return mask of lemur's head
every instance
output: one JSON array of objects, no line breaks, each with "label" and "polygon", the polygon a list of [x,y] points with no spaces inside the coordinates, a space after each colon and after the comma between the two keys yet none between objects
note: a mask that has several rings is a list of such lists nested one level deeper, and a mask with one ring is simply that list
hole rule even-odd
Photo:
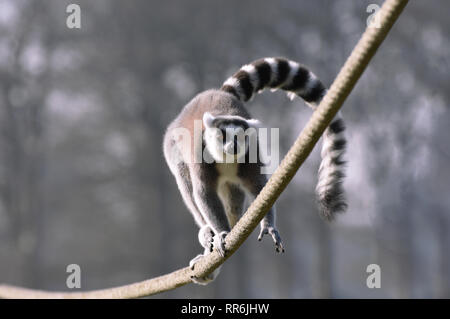
[{"label": "lemur's head", "polygon": [[208,112],[205,112],[203,118],[203,122],[205,127],[204,138],[206,147],[213,158],[219,162],[225,162],[231,159],[232,161],[244,157],[249,148],[250,138],[254,134],[256,134],[256,129],[260,124],[259,120],[251,119],[246,119],[240,116],[234,115],[219,115],[215,116]]}]

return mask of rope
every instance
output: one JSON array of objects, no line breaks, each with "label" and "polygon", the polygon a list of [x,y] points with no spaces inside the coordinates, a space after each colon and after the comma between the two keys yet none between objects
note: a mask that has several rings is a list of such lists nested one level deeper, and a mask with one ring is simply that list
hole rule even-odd
[{"label": "rope", "polygon": [[386,0],[378,13],[379,17],[380,28],[368,27],[340,71],[325,97],[315,111],[307,124],[279,166],[260,193],[226,238],[227,256],[222,257],[215,251],[198,262],[193,270],[187,267],[162,276],[140,282],[114,288],[84,292],[49,292],[4,285],[0,285],[0,297],[7,298],[136,298],[155,294],[173,289],[191,282],[191,276],[202,277],[210,273],[218,267],[237,250],[255,228],[289,183],[299,168],[308,156],[324,131],[338,111],[358,80],[382,42],[408,2],[408,0]]}]

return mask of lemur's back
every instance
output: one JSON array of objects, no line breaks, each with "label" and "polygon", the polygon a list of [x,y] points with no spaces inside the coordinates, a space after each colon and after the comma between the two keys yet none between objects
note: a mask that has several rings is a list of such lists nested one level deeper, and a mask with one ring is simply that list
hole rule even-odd
[{"label": "lemur's back", "polygon": [[244,104],[231,94],[220,90],[211,89],[203,92],[194,97],[184,108],[178,116],[169,127],[168,130],[178,127],[183,127],[193,132],[194,121],[197,120],[201,121],[205,112],[209,112],[213,115],[237,115],[247,119],[249,119],[250,115],[243,105]]}]

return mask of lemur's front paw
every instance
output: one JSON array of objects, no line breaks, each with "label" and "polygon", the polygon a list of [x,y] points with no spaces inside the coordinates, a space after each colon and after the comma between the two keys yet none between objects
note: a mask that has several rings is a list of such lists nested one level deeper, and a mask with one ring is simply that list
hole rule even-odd
[{"label": "lemur's front paw", "polygon": [[276,251],[279,253],[284,253],[284,249],[283,245],[282,240],[277,229],[275,227],[271,226],[262,226],[261,229],[260,233],[258,237],[258,241],[261,241],[264,235],[269,233],[272,237],[276,247]]},{"label": "lemur's front paw", "polygon": [[223,256],[224,258],[226,249],[225,248],[225,238],[228,233],[227,231],[223,231],[214,236],[214,242],[213,244],[215,249],[216,249],[222,258]]},{"label": "lemur's front paw", "polygon": [[199,231],[198,236],[199,241],[203,248],[207,249],[210,253],[211,252],[213,251],[214,243],[214,233],[211,227],[207,225],[205,225],[201,227]]}]

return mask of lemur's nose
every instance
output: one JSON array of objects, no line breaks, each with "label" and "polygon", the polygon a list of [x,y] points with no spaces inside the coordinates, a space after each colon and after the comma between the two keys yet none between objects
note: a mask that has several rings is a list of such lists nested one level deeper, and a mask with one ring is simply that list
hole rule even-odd
[{"label": "lemur's nose", "polygon": [[234,148],[233,150],[235,155],[236,154],[238,153],[238,137],[236,136],[234,136],[234,146],[233,144]]}]

